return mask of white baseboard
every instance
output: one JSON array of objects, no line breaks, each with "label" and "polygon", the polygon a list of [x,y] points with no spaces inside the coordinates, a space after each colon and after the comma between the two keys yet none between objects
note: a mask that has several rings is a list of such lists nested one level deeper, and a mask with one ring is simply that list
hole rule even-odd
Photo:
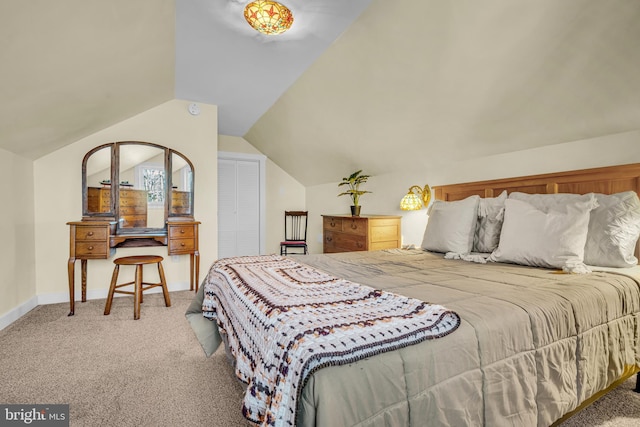
[{"label": "white baseboard", "polygon": [[24,303],[6,313],[0,317],[0,330],[2,330],[36,307],[37,307],[38,303],[38,298],[35,296],[30,299]]},{"label": "white baseboard", "polygon": [[[42,294],[33,297],[26,302],[8,312],[0,317],[0,330],[2,330],[39,305],[65,303],[69,303],[69,293],[58,293]],[[106,299],[108,293],[108,289],[99,289],[97,290],[87,290],[87,300],[102,299]],[[169,292],[178,291],[189,290],[189,282],[177,282],[167,284]],[[159,288],[154,288],[144,293],[159,293],[163,291]],[[77,291],[75,295],[76,302],[81,300],[81,291]],[[115,294],[115,297],[127,296]]]}]

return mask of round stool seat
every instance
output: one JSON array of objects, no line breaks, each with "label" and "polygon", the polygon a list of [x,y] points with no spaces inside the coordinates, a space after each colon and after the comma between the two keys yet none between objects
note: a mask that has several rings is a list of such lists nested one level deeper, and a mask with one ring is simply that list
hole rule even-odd
[{"label": "round stool seat", "polygon": [[151,264],[158,263],[163,261],[163,257],[154,255],[139,255],[137,256],[128,256],[115,259],[113,262],[118,265],[130,265]]}]

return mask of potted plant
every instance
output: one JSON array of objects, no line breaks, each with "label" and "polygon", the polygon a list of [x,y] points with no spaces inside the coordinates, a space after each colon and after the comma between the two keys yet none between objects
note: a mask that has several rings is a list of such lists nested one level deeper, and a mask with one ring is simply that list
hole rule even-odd
[{"label": "potted plant", "polygon": [[366,193],[372,193],[369,191],[359,189],[360,185],[366,182],[371,175],[362,174],[362,170],[359,170],[344,178],[338,185],[339,187],[347,185],[350,188],[337,196],[349,195],[352,200],[351,212],[353,216],[359,216],[361,207],[359,204],[359,200],[360,196]]}]

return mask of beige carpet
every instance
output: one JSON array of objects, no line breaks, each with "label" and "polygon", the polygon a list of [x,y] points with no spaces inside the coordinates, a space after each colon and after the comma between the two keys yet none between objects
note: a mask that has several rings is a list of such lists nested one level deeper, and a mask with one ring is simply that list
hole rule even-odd
[{"label": "beige carpet", "polygon": [[194,295],[192,291],[171,292],[172,307],[166,308],[161,294],[147,294],[142,305],[140,319],[134,322],[132,298],[115,298],[110,316],[103,316],[104,300],[95,300],[76,304],[76,316],[68,317],[68,304],[39,306],[0,333],[0,358],[2,365],[0,376],[0,402],[5,403],[69,403],[71,426],[245,426],[241,413],[242,388],[236,380],[223,352],[218,352],[207,360],[183,314]]},{"label": "beige carpet", "polygon": [[[171,292],[172,307],[165,308],[161,294],[146,294],[139,321],[133,321],[132,298],[115,298],[110,316],[103,316],[104,300],[97,300],[76,304],[76,316],[67,317],[68,304],[57,304],[38,307],[0,333],[0,403],[44,404],[69,403],[71,426],[247,426],[241,415],[242,388],[235,379],[223,351],[219,351],[207,360],[183,315],[193,296],[192,291]],[[617,389],[566,422],[563,427],[605,426],[610,427],[637,427],[640,423],[640,394],[633,393],[634,377]]]}]

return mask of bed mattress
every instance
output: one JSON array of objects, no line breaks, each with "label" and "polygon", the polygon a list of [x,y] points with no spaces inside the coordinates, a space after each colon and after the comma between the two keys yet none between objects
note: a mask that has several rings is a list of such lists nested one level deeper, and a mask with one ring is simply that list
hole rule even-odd
[{"label": "bed mattress", "polygon": [[[298,261],[348,280],[435,304],[440,304],[457,313],[461,319],[459,328],[448,336],[380,354],[347,365],[326,367],[315,372],[306,383],[297,406],[296,426],[374,426],[395,425],[418,426],[484,425],[489,426],[548,426],[599,391],[605,389],[629,370],[640,366],[639,336],[640,294],[638,268],[594,272],[590,274],[562,274],[553,270],[497,263],[480,264],[443,259],[442,255],[418,250],[385,250],[295,257]],[[202,293],[194,299],[187,316],[206,353],[211,354],[223,341],[216,328],[216,323],[202,318]]]}]

